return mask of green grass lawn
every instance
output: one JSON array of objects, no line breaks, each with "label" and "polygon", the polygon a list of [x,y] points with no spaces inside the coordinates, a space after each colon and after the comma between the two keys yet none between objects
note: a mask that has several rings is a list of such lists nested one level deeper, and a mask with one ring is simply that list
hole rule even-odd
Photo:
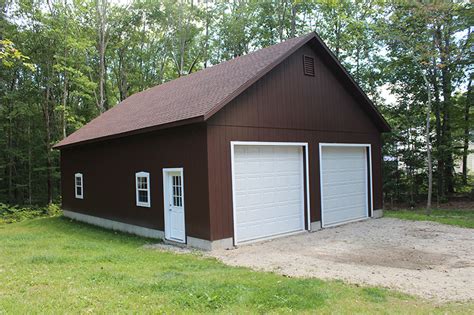
[{"label": "green grass lawn", "polygon": [[205,258],[197,254],[176,254],[143,248],[150,240],[104,230],[58,217],[28,220],[18,223],[0,225],[0,314],[5,313],[164,313],[216,312],[225,313],[284,313],[292,311],[306,313],[384,313],[389,314],[424,313],[474,313],[474,304],[453,303],[440,305],[385,289],[350,285],[337,281],[328,281],[288,278],[271,273],[257,272],[244,268],[229,267],[213,259]]},{"label": "green grass lawn", "polygon": [[428,221],[433,221],[445,224],[453,225],[468,228],[474,228],[474,210],[453,210],[433,209],[430,216],[426,215],[424,209],[419,209],[417,210],[402,210],[384,211],[384,215],[388,217],[411,220]]}]

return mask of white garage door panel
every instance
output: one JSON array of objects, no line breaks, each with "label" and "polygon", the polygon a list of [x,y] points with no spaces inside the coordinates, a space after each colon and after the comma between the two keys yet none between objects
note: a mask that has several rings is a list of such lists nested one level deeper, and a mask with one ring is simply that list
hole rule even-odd
[{"label": "white garage door panel", "polygon": [[365,195],[355,194],[349,195],[342,195],[337,198],[336,197],[332,198],[327,198],[324,196],[325,203],[324,204],[325,214],[331,211],[335,211],[340,208],[353,208],[357,206],[362,206],[362,209],[359,211],[365,215],[365,208],[366,204]]},{"label": "white garage door panel", "polygon": [[[362,219],[366,217],[365,213],[360,215],[361,216],[354,216],[354,212],[359,208],[347,208],[343,210],[338,212],[330,212],[326,214],[325,215],[324,219],[326,223],[325,225],[326,226],[348,222],[353,220]],[[350,218],[348,219],[343,221],[339,221],[341,217]],[[334,222],[332,223],[327,223],[328,222]]]},{"label": "white garage door panel", "polygon": [[301,230],[304,228],[303,207],[303,163],[302,148],[294,146],[273,146],[235,145],[234,150],[234,162],[233,166],[234,178],[235,228],[236,242],[243,242]]},{"label": "white garage door panel", "polygon": [[342,196],[355,195],[359,195],[359,192],[363,189],[365,189],[365,181],[358,181],[356,182],[346,183],[342,183],[338,185],[329,185],[325,187],[325,197],[330,198],[332,197],[339,198]]},{"label": "white garage door panel", "polygon": [[368,203],[367,189],[368,181],[367,170],[366,147],[350,147],[344,146],[338,147],[322,146],[321,158],[322,198],[323,222],[324,226],[333,225],[367,217]]}]

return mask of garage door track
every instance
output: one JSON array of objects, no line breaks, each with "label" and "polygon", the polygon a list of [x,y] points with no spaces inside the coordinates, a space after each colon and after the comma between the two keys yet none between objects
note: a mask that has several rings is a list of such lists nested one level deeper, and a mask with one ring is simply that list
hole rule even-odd
[{"label": "garage door track", "polygon": [[410,221],[388,218],[373,219],[322,230],[312,233],[305,233],[247,245],[233,250],[213,251],[211,255],[230,265],[244,266],[259,270],[271,271],[290,276],[301,277],[313,277],[327,279],[340,279],[351,283],[381,286],[396,289],[403,292],[441,301],[459,301],[474,300],[474,230],[430,222]]}]

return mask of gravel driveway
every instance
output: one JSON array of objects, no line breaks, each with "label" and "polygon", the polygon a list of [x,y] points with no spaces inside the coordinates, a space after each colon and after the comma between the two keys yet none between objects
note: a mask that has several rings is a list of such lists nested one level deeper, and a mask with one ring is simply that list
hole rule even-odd
[{"label": "gravel driveway", "polygon": [[312,233],[305,233],[247,245],[232,250],[214,251],[209,254],[230,265],[250,267],[259,270],[273,271],[284,275],[300,277],[314,277],[328,279],[340,279],[351,283],[381,286],[396,289],[403,292],[441,301],[462,301],[474,299],[474,230],[445,225],[432,222],[410,221],[388,218],[373,219],[322,230]]}]

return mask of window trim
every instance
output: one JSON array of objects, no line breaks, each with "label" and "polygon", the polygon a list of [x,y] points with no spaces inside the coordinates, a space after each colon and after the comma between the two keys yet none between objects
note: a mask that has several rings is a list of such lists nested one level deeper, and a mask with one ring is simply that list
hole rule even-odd
[{"label": "window trim", "polygon": [[[75,173],[74,178],[75,197],[77,199],[84,199],[84,187],[83,174],[81,173]],[[81,194],[78,194],[77,192],[77,188],[80,187],[81,189]],[[77,183],[77,179],[80,178],[81,184],[82,185],[78,185]]]},{"label": "window trim", "polygon": [[[135,173],[135,181],[136,201],[136,206],[141,207],[151,207],[150,186],[150,174],[147,172],[141,171]],[[138,185],[138,178],[146,178],[147,182],[147,189],[139,188]],[[149,202],[141,202],[139,199],[139,191],[146,191],[147,193],[147,201]]]}]

